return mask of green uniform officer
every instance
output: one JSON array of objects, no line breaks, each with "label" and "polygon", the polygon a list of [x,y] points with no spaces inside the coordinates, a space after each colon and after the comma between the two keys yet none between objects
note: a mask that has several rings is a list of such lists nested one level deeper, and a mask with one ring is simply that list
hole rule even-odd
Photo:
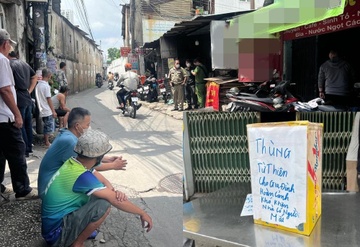
[{"label": "green uniform officer", "polygon": [[205,104],[206,90],[206,85],[205,87],[206,81],[203,79],[207,77],[207,70],[203,64],[198,60],[200,59],[195,59],[194,61],[194,65],[196,66],[195,70],[191,71],[191,72],[195,77],[195,89],[198,101],[199,108],[204,108]]}]

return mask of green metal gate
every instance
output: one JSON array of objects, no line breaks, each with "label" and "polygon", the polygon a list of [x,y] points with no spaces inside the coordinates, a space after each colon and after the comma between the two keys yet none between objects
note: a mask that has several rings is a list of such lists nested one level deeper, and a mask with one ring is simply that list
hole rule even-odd
[{"label": "green metal gate", "polygon": [[217,113],[187,113],[188,125],[190,146],[191,159],[195,188],[195,192],[205,193],[214,191],[234,182],[246,181],[250,181],[249,160],[248,154],[246,125],[259,122],[260,118],[259,113],[252,112],[240,113]]},{"label": "green metal gate", "polygon": [[[192,172],[190,181],[193,183],[195,193],[206,193],[214,191],[235,182],[250,182],[250,176],[246,126],[248,124],[260,122],[261,117],[261,113],[254,112],[234,113],[217,112],[205,113],[185,112],[184,122],[187,136],[184,141],[188,142],[187,149],[190,154],[183,153],[191,157],[184,159],[185,163],[190,163]],[[348,145],[350,141],[353,120],[356,113],[348,112],[333,112],[325,113],[317,112],[315,113],[299,113],[295,116],[297,120],[307,120],[311,122],[321,122],[324,124],[323,179],[323,189],[328,190],[345,190],[345,185],[346,169],[345,160]],[[185,164],[185,169],[190,164]]]}]

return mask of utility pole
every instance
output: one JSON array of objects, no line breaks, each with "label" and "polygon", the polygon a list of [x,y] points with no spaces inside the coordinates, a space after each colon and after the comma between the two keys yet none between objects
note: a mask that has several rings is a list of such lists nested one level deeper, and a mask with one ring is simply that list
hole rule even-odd
[{"label": "utility pole", "polygon": [[[46,68],[47,60],[47,52],[46,54],[47,45],[46,41],[48,37],[47,36],[48,31],[47,20],[48,2],[32,2],[33,12],[33,31],[32,29],[34,44],[34,69],[39,77],[42,75],[42,69]],[[36,131],[39,135],[43,133],[43,123],[41,118],[37,116],[36,121]]]},{"label": "utility pole", "polygon": [[135,4],[135,0],[130,0],[130,25],[131,43],[131,50],[134,51],[136,47],[135,42],[135,11],[136,9]]},{"label": "utility pole", "polygon": [[47,59],[46,48],[46,43],[48,28],[45,24],[45,18],[47,18],[47,9],[48,5],[47,2],[33,2],[33,18],[34,22],[33,27],[34,51],[34,69],[39,73],[42,69],[46,68]]},{"label": "utility pole", "polygon": [[255,9],[255,0],[250,0],[250,9],[253,10]]}]

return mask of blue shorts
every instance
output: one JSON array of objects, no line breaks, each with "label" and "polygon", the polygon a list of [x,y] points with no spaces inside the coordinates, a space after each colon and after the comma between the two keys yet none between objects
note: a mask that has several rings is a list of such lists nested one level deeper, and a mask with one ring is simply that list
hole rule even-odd
[{"label": "blue shorts", "polygon": [[54,119],[52,115],[51,115],[47,117],[42,117],[42,119],[44,123],[44,128],[43,130],[44,134],[50,134],[54,132]]}]

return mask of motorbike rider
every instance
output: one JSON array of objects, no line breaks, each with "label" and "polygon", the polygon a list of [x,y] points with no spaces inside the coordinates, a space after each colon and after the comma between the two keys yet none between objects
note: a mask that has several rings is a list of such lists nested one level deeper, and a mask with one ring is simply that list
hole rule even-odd
[{"label": "motorbike rider", "polygon": [[[139,79],[137,73],[134,72],[130,70],[132,70],[132,66],[130,63],[126,63],[125,66],[125,73],[122,74],[117,82],[117,86],[122,88],[117,92],[117,98],[120,106],[116,108],[118,109],[122,109],[123,111],[126,102],[125,102],[124,98],[125,96],[128,92],[136,90],[139,83]],[[140,108],[141,104],[140,105],[139,103],[138,108]]]},{"label": "motorbike rider", "polygon": [[112,82],[114,79],[114,74],[111,72],[109,72],[108,75],[108,82]]}]

